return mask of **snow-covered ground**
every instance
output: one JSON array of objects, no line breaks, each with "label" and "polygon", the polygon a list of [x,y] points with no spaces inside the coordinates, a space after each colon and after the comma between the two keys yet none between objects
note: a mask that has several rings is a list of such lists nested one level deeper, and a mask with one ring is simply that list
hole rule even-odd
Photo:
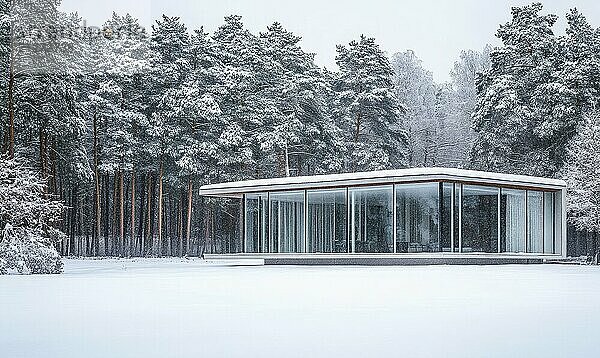
[{"label": "snow-covered ground", "polygon": [[52,276],[0,276],[0,357],[102,357],[303,357],[534,357],[597,356],[600,333],[600,267],[550,265],[383,267],[281,267],[273,266],[233,267],[206,264],[197,260],[169,259],[111,260],[65,260],[65,274]]}]

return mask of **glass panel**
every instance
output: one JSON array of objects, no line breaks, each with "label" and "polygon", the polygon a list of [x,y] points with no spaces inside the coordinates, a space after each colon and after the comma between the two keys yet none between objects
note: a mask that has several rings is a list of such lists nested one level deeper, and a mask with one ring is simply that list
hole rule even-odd
[{"label": "glass panel", "polygon": [[462,252],[484,252],[491,253],[498,252],[498,188],[481,186],[463,185],[462,228]]},{"label": "glass panel", "polygon": [[459,252],[460,244],[459,245],[460,239],[460,226],[461,204],[461,196],[462,184],[455,183],[454,186],[454,198],[455,196],[454,205],[454,252]]},{"label": "glass panel", "polygon": [[249,194],[245,195],[245,217],[246,245],[245,252],[250,253],[255,253],[266,252],[267,246],[268,231],[267,230],[267,209],[268,205],[266,192],[259,194]]},{"label": "glass panel", "polygon": [[440,214],[441,218],[440,219],[441,230],[440,231],[441,234],[440,241],[441,248],[443,252],[452,252],[452,228],[453,210],[452,206],[453,202],[453,190],[454,184],[450,183],[442,183],[442,196]]},{"label": "glass panel", "polygon": [[304,252],[303,244],[304,232],[304,192],[274,192],[269,194],[271,210],[270,209],[271,216],[270,220],[271,224],[271,237],[270,244],[271,252],[290,253],[299,253]]},{"label": "glass panel", "polygon": [[347,214],[346,191],[344,188],[339,190],[316,190],[307,192],[308,200],[308,252],[315,253],[347,253]]},{"label": "glass panel", "polygon": [[396,185],[397,240],[397,252],[440,252],[439,239],[439,223],[438,219],[439,205],[439,183],[426,183],[422,184],[400,184]]},{"label": "glass panel", "polygon": [[393,213],[392,206],[392,186],[382,186],[379,187],[350,188],[349,192],[351,204],[351,231],[350,236],[354,251],[358,253],[393,253],[392,217]]},{"label": "glass panel", "polygon": [[525,219],[526,212],[525,205],[526,191],[522,190],[509,189],[501,188],[501,252],[525,252],[525,239],[526,227]]},{"label": "glass panel", "polygon": [[528,224],[527,247],[527,252],[534,253],[543,253],[543,193],[539,191],[527,191],[527,220]]},{"label": "glass panel", "polygon": [[554,199],[555,227],[554,254],[561,254],[562,248],[562,240],[561,242],[562,234],[562,223],[563,225],[562,216],[563,212],[562,211],[562,192],[558,191],[553,193]]},{"label": "glass panel", "polygon": [[553,193],[549,192],[545,192],[544,195],[544,252],[549,254],[553,253],[554,245],[554,212]]}]

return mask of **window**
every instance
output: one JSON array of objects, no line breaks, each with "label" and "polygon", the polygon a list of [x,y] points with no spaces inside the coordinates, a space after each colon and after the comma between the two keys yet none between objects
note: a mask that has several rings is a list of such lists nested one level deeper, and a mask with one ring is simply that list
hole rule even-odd
[{"label": "window", "polygon": [[454,183],[442,183],[442,196],[440,206],[440,224],[441,228],[440,233],[440,244],[442,252],[452,252],[452,243],[454,226],[452,220],[455,212],[453,206],[454,202],[453,198],[454,192]]},{"label": "window", "polygon": [[270,221],[271,225],[270,252],[291,253],[299,253],[304,252],[304,191],[300,192],[274,192],[269,194],[270,206]]},{"label": "window", "polygon": [[537,191],[527,191],[527,227],[528,232],[527,239],[527,252],[532,253],[543,253],[543,238],[544,240],[543,232],[544,228],[543,223],[544,217],[543,213],[544,207],[543,199],[544,201],[543,192]]},{"label": "window", "polygon": [[561,254],[562,250],[562,244],[561,240],[555,238],[562,238],[562,230],[563,228],[562,225],[563,216],[562,205],[566,204],[562,202],[562,191],[558,191],[553,193],[554,201],[554,210],[555,216],[554,214],[555,221],[554,225],[555,227],[554,231],[555,235],[554,246],[554,254]]},{"label": "window", "polygon": [[400,184],[396,185],[396,222],[397,226],[396,243],[396,248],[397,252],[440,252],[439,231],[439,192],[440,188],[439,183],[425,183],[423,184]]},{"label": "window", "polygon": [[501,189],[501,252],[525,252],[526,218],[526,190],[504,189]]},{"label": "window", "polygon": [[336,189],[334,190],[321,190],[307,191],[308,207],[308,227],[307,244],[308,252],[315,253],[344,253],[348,252],[347,241],[347,214],[346,189]]},{"label": "window", "polygon": [[268,252],[267,247],[268,240],[267,215],[268,205],[266,193],[261,193],[259,194],[249,194],[245,195],[245,252],[250,253]]},{"label": "window", "polygon": [[462,189],[463,185],[455,182],[454,187],[454,219],[453,217],[454,225],[454,252],[460,252],[460,239],[462,230],[461,227],[462,202]]},{"label": "window", "polygon": [[544,195],[544,234],[544,253],[551,254],[554,250],[554,239],[555,235],[554,230],[554,196],[552,192],[545,192]]},{"label": "window", "polygon": [[[245,239],[243,253],[353,253],[486,252],[533,253],[560,254],[562,242],[562,191],[523,190],[471,184],[429,182],[343,188],[245,194]],[[227,250],[237,250],[234,242],[227,242]]]},{"label": "window", "polygon": [[498,252],[498,188],[482,186],[468,185],[463,185],[462,194],[463,194],[462,203],[462,252],[482,252],[491,253]]},{"label": "window", "polygon": [[351,251],[359,253],[393,253],[392,217],[393,213],[392,202],[393,186],[389,186],[350,188],[349,190],[351,211],[350,239]]}]

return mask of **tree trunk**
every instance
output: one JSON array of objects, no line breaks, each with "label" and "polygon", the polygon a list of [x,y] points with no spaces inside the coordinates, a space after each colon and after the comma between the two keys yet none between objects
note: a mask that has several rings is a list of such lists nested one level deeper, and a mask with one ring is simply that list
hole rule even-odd
[{"label": "tree trunk", "polygon": [[9,76],[8,87],[8,114],[9,118],[8,129],[8,154],[9,158],[13,158],[15,151],[15,132],[14,119],[15,115],[14,106],[14,89],[15,85],[14,66],[14,53],[11,47],[10,62]]},{"label": "tree trunk", "polygon": [[109,216],[110,218],[109,209],[109,199],[110,185],[109,174],[105,174],[103,182],[104,192],[104,212],[107,213],[104,217],[104,231],[103,235],[104,247],[104,256],[108,256],[108,252],[109,248],[108,246],[109,230],[110,230],[109,225]]},{"label": "tree trunk", "polygon": [[119,228],[118,221],[118,201],[119,188],[117,176],[119,174],[115,174],[113,178],[113,198],[112,202],[113,210],[112,229],[111,252],[111,256],[115,256],[115,248],[118,242],[118,226]]},{"label": "tree trunk", "polygon": [[162,237],[163,212],[163,164],[161,160],[159,171],[158,205],[158,240],[159,246],[161,250],[162,255],[162,248],[163,244]]},{"label": "tree trunk", "polygon": [[52,141],[52,150],[50,154],[50,164],[51,166],[50,171],[52,187],[52,193],[55,194],[57,193],[57,154],[56,141]]},{"label": "tree trunk", "polygon": [[188,178],[188,190],[187,215],[186,220],[187,218],[186,227],[186,235],[185,254],[188,255],[189,251],[190,240],[191,232],[192,207],[193,197],[193,186],[191,178],[192,177]]},{"label": "tree trunk", "polygon": [[289,156],[289,150],[287,142],[286,141],[285,150],[285,175],[286,177],[290,177],[290,173]]},{"label": "tree trunk", "polygon": [[99,255],[99,244],[100,236],[101,216],[100,191],[99,164],[98,146],[97,125],[97,116],[98,115],[94,114],[93,121],[93,146],[94,166],[95,188],[95,234],[93,238],[95,255]]},{"label": "tree trunk", "polygon": [[119,194],[120,206],[119,211],[120,211],[119,234],[120,243],[119,248],[119,256],[123,257],[124,253],[124,247],[125,243],[124,232],[124,172],[121,170],[119,174]]},{"label": "tree trunk", "polygon": [[147,180],[146,174],[143,173],[141,178],[140,187],[140,199],[139,197],[140,206],[139,210],[140,214],[140,219],[138,225],[138,239],[137,237],[138,245],[136,248],[136,255],[142,256],[143,254],[144,243],[145,227],[144,225],[146,221],[145,219],[146,211],[145,205],[146,199],[145,195],[147,194],[145,184]]},{"label": "tree trunk", "polygon": [[46,167],[45,163],[44,142],[44,135],[41,126],[38,130],[39,146],[39,159],[40,171],[43,178],[46,178]]},{"label": "tree trunk", "polygon": [[177,255],[181,257],[183,254],[184,244],[183,246],[184,235],[183,226],[184,228],[184,223],[183,219],[184,213],[185,191],[182,191],[179,196],[177,205],[176,209],[177,209],[178,224],[177,222],[178,230],[178,250]]},{"label": "tree trunk", "polygon": [[[152,230],[152,207],[153,203],[152,176],[150,173],[148,176],[147,203],[147,212],[146,235],[146,241],[149,241],[146,245],[150,244],[152,250],[153,239]],[[145,246],[144,245],[144,257],[147,253]]]},{"label": "tree trunk", "polygon": [[131,184],[131,231],[129,239],[128,250],[128,256],[131,256],[132,252],[131,248],[132,244],[132,242],[135,242],[135,190],[136,192],[135,180],[136,176],[135,175],[135,169],[132,169]]},{"label": "tree trunk", "polygon": [[[355,126],[354,141],[354,145],[358,145],[360,137],[360,132],[362,121],[362,117],[360,111],[357,116]],[[353,159],[352,161],[352,165],[351,167],[353,172],[354,172],[358,169],[355,161]]]}]

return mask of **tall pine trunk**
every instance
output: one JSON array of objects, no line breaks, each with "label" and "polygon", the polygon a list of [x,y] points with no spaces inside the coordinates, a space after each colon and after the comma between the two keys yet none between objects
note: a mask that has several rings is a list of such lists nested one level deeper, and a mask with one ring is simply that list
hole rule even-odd
[{"label": "tall pine trunk", "polygon": [[124,232],[124,172],[121,170],[119,174],[119,201],[120,199],[119,206],[119,236],[120,241],[119,248],[119,256],[124,256],[124,247],[125,243]]},{"label": "tall pine trunk", "polygon": [[112,228],[111,233],[112,231],[111,246],[111,256],[115,256],[115,249],[118,243],[118,198],[119,190],[117,174],[115,174],[113,178],[113,198],[112,203],[113,209]]},{"label": "tall pine trunk", "polygon": [[10,62],[9,74],[8,89],[8,115],[9,119],[8,126],[8,152],[9,158],[13,158],[15,151],[15,130],[14,119],[15,115],[14,104],[14,89],[15,85],[14,64],[14,53],[11,47]]},{"label": "tall pine trunk", "polygon": [[158,242],[160,253],[162,254],[163,241],[162,238],[163,213],[163,164],[161,160],[159,171],[158,206]]},{"label": "tall pine trunk", "polygon": [[185,254],[188,255],[189,253],[191,230],[192,206],[193,194],[193,186],[191,178],[192,177],[188,178],[188,190],[187,215],[186,220],[187,218],[186,227],[186,235]]},{"label": "tall pine trunk", "polygon": [[[146,233],[145,237],[147,242],[146,245],[150,244],[152,250],[153,239],[152,232],[152,209],[153,199],[152,180],[152,176],[149,172],[148,178],[147,189],[147,214]],[[147,252],[145,245],[144,248],[144,256],[146,256]]]},{"label": "tall pine trunk", "polygon": [[104,199],[104,208],[103,212],[105,212],[104,219],[104,230],[103,234],[104,252],[104,256],[108,256],[109,248],[109,243],[108,243],[110,231],[109,224],[110,217],[109,210],[110,182],[109,178],[109,174],[103,175]]},{"label": "tall pine trunk", "polygon": [[131,230],[129,239],[128,250],[128,256],[132,256],[132,249],[131,251],[132,243],[132,242],[135,243],[135,196],[136,188],[135,184],[136,180],[135,169],[132,169],[131,184]]},{"label": "tall pine trunk", "polygon": [[99,167],[98,141],[97,126],[97,115],[98,114],[94,113],[93,120],[93,145],[94,167],[95,191],[95,234],[93,238],[94,251],[95,255],[99,255],[99,247],[101,224],[100,186]]}]

